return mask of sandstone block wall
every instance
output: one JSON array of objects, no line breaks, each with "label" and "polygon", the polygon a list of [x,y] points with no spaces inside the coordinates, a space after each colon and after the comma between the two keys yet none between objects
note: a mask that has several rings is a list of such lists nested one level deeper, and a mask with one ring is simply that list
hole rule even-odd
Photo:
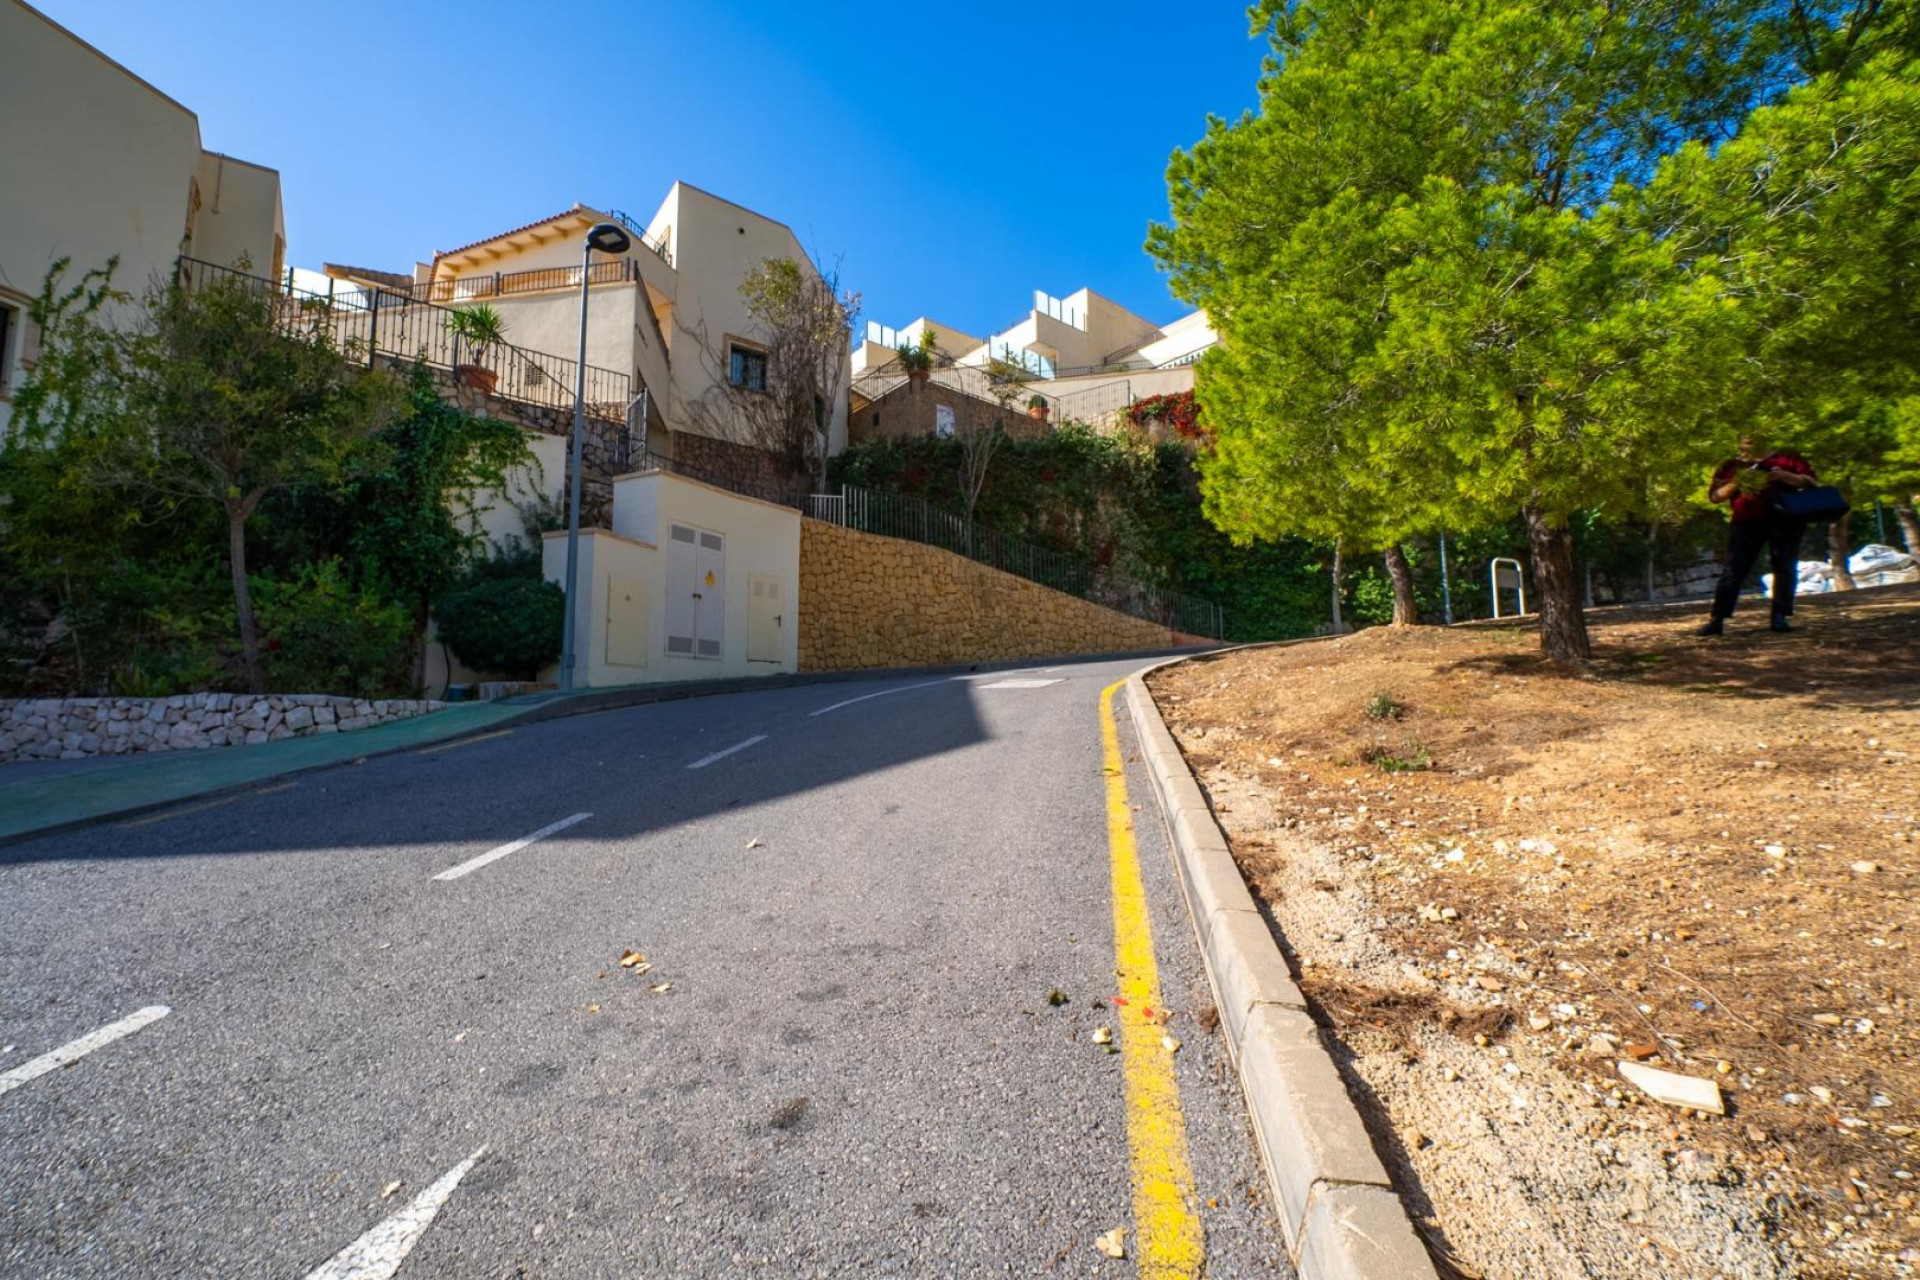
[{"label": "sandstone block wall", "polygon": [[1052,590],[935,547],[851,530],[808,518],[801,523],[799,664],[802,671],[994,661],[1162,648],[1188,640],[1164,627]]},{"label": "sandstone block wall", "polygon": [[371,700],[315,695],[201,693],[161,698],[87,698],[0,700],[0,761],[83,757],[252,744],[292,737],[348,732],[435,711],[447,705],[439,701],[406,699]]}]

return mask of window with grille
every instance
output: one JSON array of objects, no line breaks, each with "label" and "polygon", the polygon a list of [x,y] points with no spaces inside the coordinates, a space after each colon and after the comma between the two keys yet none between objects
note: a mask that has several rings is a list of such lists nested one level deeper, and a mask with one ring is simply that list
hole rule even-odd
[{"label": "window with grille", "polygon": [[767,358],[765,353],[736,344],[729,347],[728,375],[730,384],[737,388],[755,391],[767,391]]}]

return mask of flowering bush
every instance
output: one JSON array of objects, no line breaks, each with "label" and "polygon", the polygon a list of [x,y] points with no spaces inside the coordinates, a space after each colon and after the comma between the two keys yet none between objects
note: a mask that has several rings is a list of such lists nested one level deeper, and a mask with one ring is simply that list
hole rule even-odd
[{"label": "flowering bush", "polygon": [[1153,396],[1134,401],[1128,408],[1128,419],[1137,427],[1145,429],[1155,421],[1165,422],[1175,436],[1187,440],[1204,440],[1205,434],[1197,421],[1197,407],[1192,390]]}]

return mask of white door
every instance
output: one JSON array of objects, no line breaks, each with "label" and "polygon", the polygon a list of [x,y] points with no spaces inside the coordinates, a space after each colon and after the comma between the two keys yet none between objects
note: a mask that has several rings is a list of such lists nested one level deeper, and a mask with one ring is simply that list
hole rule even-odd
[{"label": "white door", "polygon": [[777,576],[750,575],[748,662],[780,662],[783,656],[781,643],[784,614],[781,602],[781,580]]},{"label": "white door", "polygon": [[670,527],[668,554],[666,598],[666,653],[671,656],[694,656],[696,647],[697,611],[696,566],[698,534],[687,526],[675,524]]},{"label": "white door", "polygon": [[604,659],[607,664],[615,666],[642,667],[646,665],[647,633],[646,584],[644,580],[627,575],[611,574],[608,581],[609,597],[606,624]]},{"label": "white door", "polygon": [[695,562],[696,613],[695,617],[696,657],[718,659],[722,658],[725,629],[725,589],[724,539],[720,534],[700,530]]}]

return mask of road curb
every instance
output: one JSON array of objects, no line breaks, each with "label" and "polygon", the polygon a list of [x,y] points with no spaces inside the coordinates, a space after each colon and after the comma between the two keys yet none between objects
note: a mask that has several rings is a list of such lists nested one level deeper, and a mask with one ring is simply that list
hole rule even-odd
[{"label": "road curb", "polygon": [[1146,668],[1127,679],[1127,700],[1144,762],[1159,802],[1172,854],[1220,1015],[1220,1029],[1238,1072],[1290,1259],[1300,1280],[1416,1280],[1438,1274],[1390,1180],[1270,929],[1242,879],[1220,826],[1145,685],[1144,675],[1187,658],[1181,657]]}]

